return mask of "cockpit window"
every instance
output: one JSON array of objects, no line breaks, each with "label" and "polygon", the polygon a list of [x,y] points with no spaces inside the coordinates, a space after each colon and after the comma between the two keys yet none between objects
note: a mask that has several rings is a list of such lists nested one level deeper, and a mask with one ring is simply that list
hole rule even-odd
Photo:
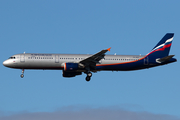
[{"label": "cockpit window", "polygon": [[9,57],[9,59],[15,59],[15,57]]}]

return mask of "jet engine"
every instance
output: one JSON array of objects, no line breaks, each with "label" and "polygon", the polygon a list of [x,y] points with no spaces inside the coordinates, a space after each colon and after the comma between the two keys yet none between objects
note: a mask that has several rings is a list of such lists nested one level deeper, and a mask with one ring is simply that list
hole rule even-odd
[{"label": "jet engine", "polygon": [[84,65],[80,63],[64,63],[64,71],[74,71],[84,68]]}]

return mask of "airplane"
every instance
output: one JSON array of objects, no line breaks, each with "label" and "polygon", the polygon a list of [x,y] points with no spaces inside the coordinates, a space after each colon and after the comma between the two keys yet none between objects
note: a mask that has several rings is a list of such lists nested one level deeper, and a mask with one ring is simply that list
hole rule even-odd
[{"label": "airplane", "polygon": [[10,68],[21,69],[22,69],[22,73],[20,76],[22,79],[24,76],[24,69],[28,69],[59,70],[62,70],[62,73],[63,77],[74,77],[78,75],[82,75],[82,73],[86,73],[86,81],[90,81],[90,80],[92,76],[92,72],[105,71],[128,71],[144,69],[163,65],[178,61],[174,58],[174,55],[169,55],[170,48],[173,40],[174,33],[167,33],[159,42],[148,54],[144,55],[108,55],[104,54],[109,51],[110,51],[111,48],[105,49],[93,55],[85,54],[47,54],[41,53],[43,54],[35,53],[27,53],[17,54],[12,56],[8,59],[3,62],[3,65]]}]

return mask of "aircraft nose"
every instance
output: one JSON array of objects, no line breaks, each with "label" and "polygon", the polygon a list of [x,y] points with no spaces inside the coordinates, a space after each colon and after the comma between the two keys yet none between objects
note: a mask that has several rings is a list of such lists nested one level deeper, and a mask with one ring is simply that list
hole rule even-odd
[{"label": "aircraft nose", "polygon": [[7,61],[6,59],[3,63],[3,65],[7,67],[9,63],[8,59]]},{"label": "aircraft nose", "polygon": [[7,65],[7,61],[4,61],[3,64],[5,67]]}]

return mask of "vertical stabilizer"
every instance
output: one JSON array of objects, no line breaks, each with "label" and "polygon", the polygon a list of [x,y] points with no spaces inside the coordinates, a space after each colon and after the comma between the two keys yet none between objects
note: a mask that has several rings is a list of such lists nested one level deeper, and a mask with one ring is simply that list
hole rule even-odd
[{"label": "vertical stabilizer", "polygon": [[175,33],[167,33],[160,41],[152,50],[151,52],[147,54],[149,57],[153,56],[151,57],[156,57],[160,58],[168,56],[169,54],[170,49],[172,42],[174,34]]}]

